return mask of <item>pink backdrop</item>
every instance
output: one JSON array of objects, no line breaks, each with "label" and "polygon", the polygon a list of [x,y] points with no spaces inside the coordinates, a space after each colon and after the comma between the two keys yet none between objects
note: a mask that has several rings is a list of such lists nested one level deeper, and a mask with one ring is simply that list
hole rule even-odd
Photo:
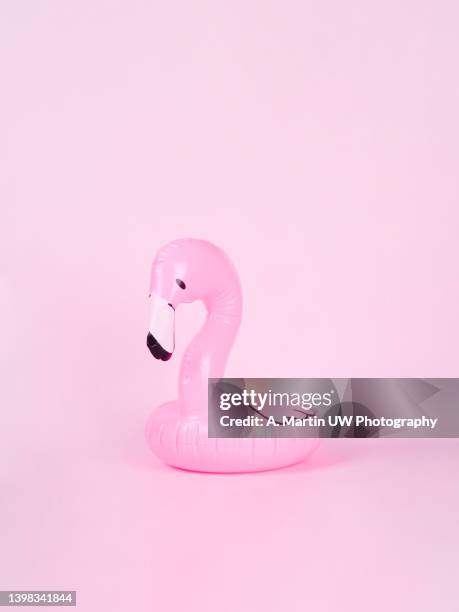
[{"label": "pink backdrop", "polygon": [[157,247],[171,239],[188,235],[212,240],[229,252],[240,272],[245,296],[244,320],[227,372],[235,376],[458,376],[458,184],[459,122],[457,4],[443,0],[261,2],[13,1],[0,6],[0,172],[1,228],[0,327],[1,404],[0,421],[0,589],[78,589],[79,608],[85,612],[179,610],[234,612],[238,610],[421,612],[457,610],[459,482],[459,445],[457,440],[354,442],[324,445],[308,464],[275,473],[240,476],[198,475],[166,469],[148,452],[143,437],[144,422],[151,408],[174,396],[179,356],[204,315],[198,304],[178,311],[177,353],[168,364],[155,362],[146,349],[149,265]]}]

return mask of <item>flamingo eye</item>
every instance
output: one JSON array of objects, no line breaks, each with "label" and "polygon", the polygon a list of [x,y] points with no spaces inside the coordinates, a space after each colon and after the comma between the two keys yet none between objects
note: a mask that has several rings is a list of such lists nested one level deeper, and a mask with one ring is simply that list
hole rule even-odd
[{"label": "flamingo eye", "polygon": [[184,281],[180,279],[176,279],[176,282],[179,287],[184,290],[185,288],[186,290],[186,285]]}]

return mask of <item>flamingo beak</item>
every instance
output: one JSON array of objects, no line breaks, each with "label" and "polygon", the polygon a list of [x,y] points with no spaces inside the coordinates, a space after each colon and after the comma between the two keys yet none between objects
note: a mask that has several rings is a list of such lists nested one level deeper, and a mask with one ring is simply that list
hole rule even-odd
[{"label": "flamingo beak", "polygon": [[174,307],[163,298],[153,293],[150,295],[151,303],[151,312],[149,328],[149,332],[147,336],[147,345],[153,356],[157,359],[165,361],[169,360],[173,352],[175,343],[174,334],[175,312]]}]

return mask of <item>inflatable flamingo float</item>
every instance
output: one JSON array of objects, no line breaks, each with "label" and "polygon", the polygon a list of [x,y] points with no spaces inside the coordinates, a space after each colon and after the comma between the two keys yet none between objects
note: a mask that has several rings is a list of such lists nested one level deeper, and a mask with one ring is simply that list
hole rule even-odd
[{"label": "inflatable flamingo float", "polygon": [[317,444],[317,440],[308,438],[208,438],[208,378],[223,378],[226,362],[241,320],[242,302],[240,282],[234,266],[223,251],[209,242],[193,239],[182,239],[171,242],[159,250],[152,267],[150,295],[152,308],[147,346],[156,359],[168,361],[174,350],[174,322],[175,310],[180,304],[202,299],[207,311],[207,317],[203,326],[191,342],[183,357],[179,374],[178,399],[164,404],[154,411],[147,422],[146,436],[151,449],[167,464],[184,469],[206,472],[245,472],[275,469],[302,461]]}]

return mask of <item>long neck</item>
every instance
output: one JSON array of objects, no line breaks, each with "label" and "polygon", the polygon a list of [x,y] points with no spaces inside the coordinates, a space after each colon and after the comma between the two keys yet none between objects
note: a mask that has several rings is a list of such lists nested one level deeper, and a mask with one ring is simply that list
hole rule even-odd
[{"label": "long neck", "polygon": [[198,417],[204,420],[207,419],[208,389],[208,379],[223,377],[225,366],[241,320],[242,302],[240,285],[236,280],[231,286],[209,298],[205,303],[207,310],[207,317],[203,326],[191,342],[186,351],[182,360],[179,377],[179,398],[180,408],[183,414],[190,417]]}]

